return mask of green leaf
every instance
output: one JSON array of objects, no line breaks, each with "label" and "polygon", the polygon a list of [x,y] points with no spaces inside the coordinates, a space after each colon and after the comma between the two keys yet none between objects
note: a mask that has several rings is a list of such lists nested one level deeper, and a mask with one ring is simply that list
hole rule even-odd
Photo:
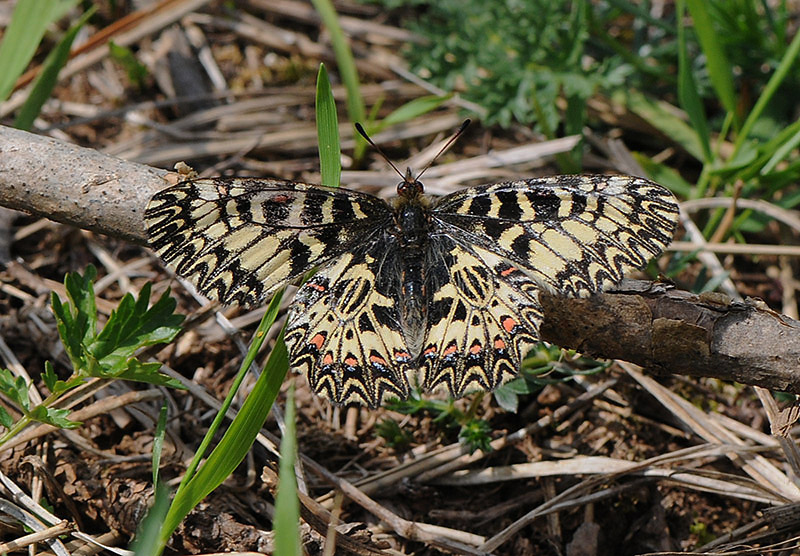
[{"label": "green leaf", "polygon": [[51,393],[55,393],[56,386],[58,382],[58,378],[55,373],[54,368],[52,364],[49,360],[46,360],[44,365],[45,369],[42,375],[42,380],[44,381],[45,385]]},{"label": "green leaf", "polygon": [[7,99],[13,89],[17,79],[23,72],[33,57],[42,38],[48,26],[59,19],[77,4],[79,0],[24,0],[16,3],[11,20],[5,29],[0,47],[0,65],[3,69],[0,73],[0,101]]},{"label": "green leaf", "polygon": [[1,405],[0,407],[0,425],[4,427],[5,429],[9,429],[13,426],[14,422],[13,418],[10,415]]},{"label": "green leaf", "polygon": [[295,412],[293,388],[290,387],[287,396],[286,409],[283,434],[280,449],[279,478],[278,488],[275,506],[275,517],[273,526],[275,549],[275,554],[299,556],[302,554],[300,536],[300,509],[297,494],[297,485],[294,466],[297,452],[295,430]]},{"label": "green leaf", "polygon": [[185,386],[178,380],[158,372],[161,367],[161,363],[157,362],[149,362],[143,363],[134,357],[126,361],[127,366],[123,371],[115,374],[107,373],[101,373],[101,378],[115,378],[146,383],[178,389],[185,389]]},{"label": "green leaf", "polygon": [[678,81],[678,97],[681,105],[687,113],[699,140],[703,155],[702,160],[706,163],[710,163],[713,157],[710,144],[710,133],[702,101],[696,85],[688,57],[686,35],[686,31],[682,16],[684,8],[683,0],[679,0],[676,5],[679,20],[678,27],[678,52],[679,56]]},{"label": "green leaf", "polygon": [[[519,401],[518,396],[509,386],[510,382],[494,390],[493,395],[496,402],[506,411],[512,413],[516,413],[518,410]],[[513,382],[520,379],[515,379]]]},{"label": "green leaf", "polygon": [[71,46],[77,34],[87,21],[96,11],[96,6],[91,6],[78,21],[68,31],[46,58],[38,75],[32,84],[30,93],[15,119],[14,126],[20,129],[29,130],[32,126],[35,119],[39,114],[43,105],[49,98],[57,82],[58,74],[67,62],[69,58]]},{"label": "green leaf", "polygon": [[126,294],[111,315],[103,329],[93,342],[87,344],[87,349],[98,361],[100,365],[109,367],[112,371],[121,371],[127,367],[127,361],[138,349],[150,345],[170,342],[178,333],[184,316],[173,313],[177,302],[169,296],[169,291],[165,292],[151,308],[147,308],[150,298],[151,285],[148,281],[143,287],[137,300],[130,294]]},{"label": "green leaf", "polygon": [[83,276],[76,272],[67,274],[64,282],[69,300],[73,305],[68,309],[73,318],[74,334],[80,334],[81,342],[88,343],[97,335],[97,313],[93,283],[98,271],[93,265],[89,265]]},{"label": "green leaf", "polygon": [[166,399],[161,408],[153,440],[152,469],[153,482],[154,486],[159,484],[159,471],[167,420],[168,412],[168,407]]},{"label": "green leaf", "polygon": [[336,187],[340,186],[341,164],[341,155],[338,120],[335,101],[332,92],[329,79],[324,64],[320,64],[317,80],[316,101],[316,116],[322,185]]},{"label": "green leaf", "polygon": [[57,328],[61,341],[73,367],[76,372],[85,367],[85,361],[83,357],[82,341],[85,331],[85,326],[78,326],[68,304],[62,303],[59,297],[55,292],[51,292],[51,306],[56,320]]},{"label": "green leaf", "polygon": [[0,390],[22,409],[26,411],[30,409],[30,401],[28,395],[28,386],[23,377],[14,375],[9,369],[0,369]]},{"label": "green leaf", "polygon": [[[736,96],[734,91],[733,74],[732,67],[721,43],[719,34],[715,29],[708,11],[708,0],[686,0],[694,23],[694,28],[705,56],[707,68],[711,82],[721,103],[728,112],[736,116]],[[685,50],[685,42],[680,46],[681,50]],[[677,13],[683,14],[682,8],[678,8]]]},{"label": "green leaf", "polygon": [[159,481],[155,486],[155,491],[154,500],[145,517],[140,523],[135,535],[131,548],[136,556],[154,556],[163,553],[163,547],[161,544],[159,534],[167,512],[169,508],[169,488]]},{"label": "green leaf", "polygon": [[118,45],[111,40],[109,43],[109,51],[111,59],[121,66],[125,71],[131,83],[140,88],[144,86],[144,81],[148,74],[147,67],[138,60],[130,49],[124,46]]},{"label": "green leaf", "polygon": [[72,429],[81,426],[81,422],[73,421],[67,418],[70,412],[68,409],[63,409],[49,408],[42,405],[38,405],[26,415],[31,419],[38,422],[54,426],[58,428]]},{"label": "green leaf", "polygon": [[234,382],[218,414],[205,436],[186,472],[163,523],[159,538],[160,546],[164,546],[184,517],[204,498],[228,477],[244,458],[265,420],[278,394],[288,368],[288,356],[282,333],[278,337],[265,366],[254,387],[221,440],[200,469],[195,472],[223,420],[240,384],[254,360],[266,336],[267,332],[277,317],[283,291],[275,295],[263,317]]}]

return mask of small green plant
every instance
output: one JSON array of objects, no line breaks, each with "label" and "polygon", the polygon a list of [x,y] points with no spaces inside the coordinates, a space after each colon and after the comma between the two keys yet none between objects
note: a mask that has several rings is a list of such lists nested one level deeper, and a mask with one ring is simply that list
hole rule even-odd
[{"label": "small green plant", "polygon": [[34,421],[72,429],[81,424],[67,419],[68,411],[54,406],[59,399],[89,378],[124,379],[180,388],[179,382],[159,372],[160,363],[142,363],[136,357],[135,353],[143,347],[172,341],[179,331],[183,316],[173,313],[176,303],[167,292],[150,307],[150,283],[144,285],[138,299],[127,293],[101,330],[98,326],[98,317],[93,286],[96,269],[89,265],[84,275],[69,273],[64,280],[68,299],[65,303],[53,292],[50,303],[56,319],[58,333],[73,367],[72,374],[65,381],[58,378],[51,363],[46,361],[42,379],[51,394],[40,404],[33,406],[28,393],[29,387],[21,377],[14,378],[11,371],[0,369],[0,390],[16,403],[23,416],[15,422],[6,410],[0,407],[0,423],[7,429],[0,439],[0,446]]},{"label": "small green plant", "polygon": [[148,74],[147,66],[138,61],[131,49],[117,44],[112,41],[109,44],[109,52],[112,60],[121,66],[125,71],[130,82],[140,89],[144,87],[145,80]]},{"label": "small green plant", "polygon": [[610,363],[599,362],[586,357],[580,357],[568,364],[563,361],[564,352],[559,346],[542,344],[536,349],[531,351],[523,361],[519,377],[508,382],[493,392],[495,400],[504,410],[511,412],[517,412],[519,405],[519,396],[533,393],[539,391],[546,385],[570,380],[575,375],[595,374],[608,368]]},{"label": "small green plant", "polygon": [[376,427],[376,434],[385,440],[388,446],[398,451],[403,451],[409,446],[413,439],[413,435],[409,432],[401,427],[398,422],[390,418],[385,418],[378,423]]},{"label": "small green plant", "polygon": [[444,400],[426,399],[421,397],[417,391],[412,391],[411,396],[405,400],[397,400],[387,403],[386,407],[391,410],[410,415],[421,413],[427,413],[433,416],[433,422],[438,424],[444,431],[451,431],[458,429],[458,439],[469,448],[471,453],[478,449],[486,451],[492,448],[488,445],[491,441],[491,427],[480,424],[486,422],[474,417],[482,394],[477,395],[466,412],[457,408],[453,399]]}]

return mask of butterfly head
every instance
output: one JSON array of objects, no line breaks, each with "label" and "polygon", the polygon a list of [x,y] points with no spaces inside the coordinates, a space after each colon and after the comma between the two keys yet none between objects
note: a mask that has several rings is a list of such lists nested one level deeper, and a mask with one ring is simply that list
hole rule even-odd
[{"label": "butterfly head", "polygon": [[408,199],[412,199],[422,194],[424,189],[422,183],[414,176],[411,168],[407,168],[404,178],[397,186],[397,192],[398,196]]}]

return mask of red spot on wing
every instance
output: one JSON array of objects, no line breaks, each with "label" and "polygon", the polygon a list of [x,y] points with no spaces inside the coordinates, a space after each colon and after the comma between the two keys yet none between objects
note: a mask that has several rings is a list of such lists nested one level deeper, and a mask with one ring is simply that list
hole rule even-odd
[{"label": "red spot on wing", "polygon": [[501,324],[503,327],[507,332],[511,332],[516,325],[518,324],[513,318],[509,317],[505,317],[501,320]]},{"label": "red spot on wing", "polygon": [[333,359],[332,354],[328,353],[324,356],[322,361],[323,365],[329,365],[333,363]]},{"label": "red spot on wing", "polygon": [[323,292],[327,290],[327,288],[323,285],[312,282],[308,282],[307,281],[306,286],[312,289],[314,289],[318,291]]},{"label": "red spot on wing", "polygon": [[505,277],[519,270],[515,267],[511,266],[506,269],[500,272],[501,276]]},{"label": "red spot on wing", "polygon": [[317,350],[321,349],[322,345],[324,344],[325,336],[325,335],[321,333],[317,333],[314,337],[313,336],[309,342],[309,343],[313,345],[317,348]]},{"label": "red spot on wing", "polygon": [[480,353],[483,349],[481,344],[477,342],[475,342],[469,349],[470,353],[475,355]]},{"label": "red spot on wing", "polygon": [[452,354],[456,352],[458,349],[456,345],[455,344],[451,344],[443,351],[443,356],[447,356]]},{"label": "red spot on wing", "polygon": [[437,347],[436,345],[432,345],[423,351],[423,355],[431,355],[436,353],[437,351]]},{"label": "red spot on wing", "polygon": [[358,364],[358,360],[352,355],[348,355],[344,360],[344,364],[350,366],[357,366]]},{"label": "red spot on wing", "polygon": [[374,363],[378,363],[383,365],[387,364],[386,360],[382,357],[376,354],[371,354],[370,357],[370,361]]},{"label": "red spot on wing", "polygon": [[399,361],[405,361],[410,360],[411,356],[408,352],[404,351],[395,351],[394,355],[396,360]]},{"label": "red spot on wing", "polygon": [[498,338],[494,340],[494,348],[500,350],[498,349],[503,349],[507,348],[505,343],[502,339]]}]

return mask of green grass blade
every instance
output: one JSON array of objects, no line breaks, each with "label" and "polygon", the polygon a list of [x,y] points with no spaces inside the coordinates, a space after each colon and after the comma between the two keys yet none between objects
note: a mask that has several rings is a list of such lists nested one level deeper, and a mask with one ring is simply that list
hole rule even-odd
[{"label": "green grass blade", "polygon": [[153,484],[158,485],[160,464],[163,448],[163,443],[164,439],[168,414],[168,406],[166,400],[162,405],[154,435],[153,442],[152,467]]},{"label": "green grass blade", "polygon": [[332,92],[328,75],[324,64],[320,64],[317,80],[316,99],[316,116],[321,175],[321,184],[337,188],[340,184],[341,168],[341,153],[338,120],[335,101]]},{"label": "green grass blade", "polygon": [[169,507],[169,488],[164,484],[159,482],[155,487],[155,493],[153,502],[146,515],[139,525],[133,542],[131,548],[137,556],[156,556],[162,552],[163,546],[160,544],[159,533],[160,528]]},{"label": "green grass blade", "polygon": [[281,333],[254,388],[248,396],[239,412],[219,443],[199,470],[197,468],[221,423],[245,374],[254,360],[266,336],[267,332],[277,316],[282,296],[280,291],[273,299],[260,323],[250,347],[227,397],[188,468],[164,520],[160,538],[162,548],[182,520],[194,507],[232,473],[245,456],[262,425],[278,393],[288,367],[288,355]]},{"label": "green grass blade", "polygon": [[[312,3],[319,14],[331,37],[332,45],[336,59],[339,73],[346,90],[348,115],[352,123],[365,121],[366,111],[364,102],[360,89],[358,74],[354,59],[346,37],[339,23],[337,14],[330,0],[312,0]],[[359,139],[357,143],[356,158],[360,158],[360,154],[363,153],[366,143]]]},{"label": "green grass blade", "polygon": [[96,11],[96,6],[92,6],[68,31],[57,45],[47,56],[38,75],[32,85],[30,94],[21,108],[14,122],[14,126],[19,129],[30,130],[35,119],[39,114],[43,105],[49,98],[57,82],[58,74],[67,62],[72,44],[77,34],[83,26]]},{"label": "green grass blade", "polygon": [[410,101],[396,109],[389,114],[377,124],[377,130],[373,127],[373,132],[379,131],[387,127],[408,121],[430,112],[434,110],[453,97],[452,93],[443,96],[435,95],[431,95],[417,98]]},{"label": "green grass blade", "polygon": [[688,58],[686,31],[682,16],[684,12],[683,1],[678,1],[676,5],[678,16],[678,44],[679,64],[678,87],[678,97],[681,105],[687,113],[699,140],[704,162],[710,163],[712,159],[712,153],[710,145],[710,133],[702,101],[691,70],[691,64]]},{"label": "green grass blade", "polygon": [[733,72],[731,64],[719,39],[719,34],[715,31],[708,9],[707,0],[686,0],[694,23],[694,29],[706,59],[706,65],[712,85],[721,103],[728,112],[736,115],[736,98],[733,80]]},{"label": "green grass blade", "polygon": [[703,150],[697,133],[683,120],[675,115],[674,111],[663,106],[661,102],[653,100],[642,94],[635,91],[619,92],[613,96],[614,100],[626,105],[633,112],[641,117],[683,148],[700,162],[704,160]]},{"label": "green grass blade", "polygon": [[732,160],[747,140],[750,133],[764,111],[770,101],[793,67],[800,51],[800,32],[795,34],[781,61],[746,119],[740,131],[734,146],[734,154],[730,157]]},{"label": "green grass blade", "polygon": [[297,494],[297,485],[294,465],[296,458],[297,450],[295,428],[295,415],[294,392],[290,387],[287,398],[284,430],[280,450],[279,479],[275,508],[275,517],[273,526],[275,547],[275,554],[301,556],[300,526],[300,509]]},{"label": "green grass blade", "polygon": [[796,129],[795,133],[783,144],[775,150],[773,155],[762,168],[760,172],[761,175],[767,175],[775,169],[779,163],[788,158],[793,151],[800,145],[800,129],[797,129],[800,121],[789,126]]},{"label": "green grass blade", "polygon": [[24,0],[17,2],[10,22],[4,33],[0,49],[0,101],[7,99],[11,92],[17,79],[21,75],[32,59],[43,36],[48,26],[59,19],[77,4],[79,0]]}]

